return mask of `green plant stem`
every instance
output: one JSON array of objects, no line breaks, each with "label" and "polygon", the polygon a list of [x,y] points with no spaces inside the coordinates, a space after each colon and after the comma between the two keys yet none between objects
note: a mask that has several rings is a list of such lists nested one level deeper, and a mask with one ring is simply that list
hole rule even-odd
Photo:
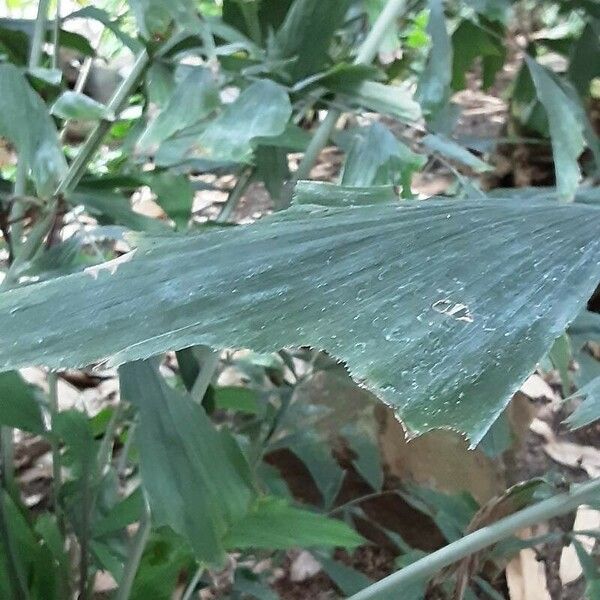
[{"label": "green plant stem", "polygon": [[203,565],[200,565],[193,576],[185,590],[183,596],[182,594],[181,600],[191,600],[193,596],[195,590],[200,580],[205,569]]},{"label": "green plant stem", "polygon": [[145,501],[143,512],[140,520],[138,529],[135,535],[124,570],[122,579],[114,600],[128,600],[133,584],[143,553],[150,531],[151,523],[149,507]]},{"label": "green plant stem", "polygon": [[400,598],[404,589],[408,586],[427,581],[442,569],[485,548],[511,536],[519,530],[570,512],[580,506],[600,497],[600,477],[575,487],[568,492],[554,496],[480,529],[428,555],[352,596],[350,600],[370,600],[393,594]]},{"label": "green plant stem", "polygon": [[[23,220],[25,213],[25,209],[20,198],[26,193],[27,169],[27,163],[20,157],[18,162],[14,190],[15,202],[11,210],[10,220],[13,224],[11,227],[11,241],[13,254],[16,255],[20,246],[23,234]],[[43,43],[45,38],[49,0],[40,0],[38,7],[28,62],[29,70],[39,66],[42,55]]]},{"label": "green plant stem", "polygon": [[[383,39],[389,29],[393,25],[394,21],[404,9],[406,4],[406,0],[389,0],[379,15],[371,30],[360,47],[353,64],[359,65],[370,64],[376,56]],[[330,138],[341,112],[339,109],[331,109],[316,131],[292,180],[294,183],[309,176],[310,172],[318,157]]]},{"label": "green plant stem", "polygon": [[37,14],[32,39],[31,48],[28,65],[30,69],[38,67],[40,63],[43,47],[46,31],[48,9],[50,4],[49,0],[39,0]]},{"label": "green plant stem", "polygon": [[253,169],[247,169],[241,173],[234,187],[231,191],[218,216],[216,217],[215,222],[220,223],[227,223],[239,201],[243,195],[251,181],[253,173]]},{"label": "green plant stem", "polygon": [[[60,502],[60,492],[62,484],[62,463],[59,443],[55,436],[51,436],[52,469],[53,473],[52,490],[52,494],[53,506],[59,530],[64,537],[64,518]],[[49,372],[48,379],[49,392],[48,396],[51,421],[50,431],[54,430],[55,417],[58,413],[58,376],[56,372]]]}]

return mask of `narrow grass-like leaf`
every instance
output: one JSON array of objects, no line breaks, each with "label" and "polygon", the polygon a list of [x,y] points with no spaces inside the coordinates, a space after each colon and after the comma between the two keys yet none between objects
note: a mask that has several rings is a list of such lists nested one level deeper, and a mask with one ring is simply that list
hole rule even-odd
[{"label": "narrow grass-like leaf", "polygon": [[266,497],[259,500],[255,507],[242,521],[235,523],[225,537],[225,547],[230,550],[249,548],[287,549],[292,547],[321,546],[338,546],[352,548],[364,542],[362,537],[344,522],[315,513],[289,506],[286,501],[275,498]]},{"label": "narrow grass-like leaf", "polygon": [[434,152],[437,152],[443,156],[451,160],[462,164],[474,170],[475,172],[480,173],[493,170],[493,167],[477,157],[468,150],[454,141],[442,135],[429,134],[424,137],[422,141],[426,148]]},{"label": "narrow grass-like leaf", "polygon": [[114,115],[109,115],[106,106],[99,102],[83,94],[72,91],[64,91],[55,102],[51,108],[51,113],[56,116],[63,119],[91,120],[108,119],[114,118]]},{"label": "narrow grass-like leaf", "polygon": [[0,64],[0,90],[2,90],[2,109],[0,113],[0,136],[6,137],[16,146],[20,159],[26,162],[39,195],[43,197],[49,196],[56,188],[61,178],[66,172],[67,164],[59,144],[56,129],[41,98],[30,87],[21,71],[12,64]]},{"label": "narrow grass-like leaf", "polygon": [[526,61],[539,99],[547,114],[553,151],[558,192],[563,200],[572,200],[577,189],[581,175],[578,163],[578,159],[584,148],[583,124],[578,118],[578,112],[573,105],[573,101],[554,80],[550,73],[532,58],[526,56]]},{"label": "narrow grass-like leaf", "polygon": [[447,31],[443,4],[442,0],[429,0],[430,11],[427,31],[431,38],[431,50],[424,70],[420,78],[417,90],[417,98],[425,112],[435,114],[447,101],[450,94],[450,86],[452,79],[452,72],[453,54],[451,41]]},{"label": "narrow grass-like leaf", "polygon": [[0,425],[17,428],[31,433],[42,434],[45,430],[39,403],[36,399],[32,388],[25,382],[17,372],[5,372],[0,375]]},{"label": "narrow grass-like leaf", "polygon": [[199,560],[215,563],[223,559],[224,554],[222,539],[230,524],[238,521],[246,514],[254,493],[232,458],[230,445],[214,427],[201,406],[195,403],[189,396],[169,387],[150,362],[135,362],[123,366],[120,371],[122,396],[137,407],[140,415],[140,423],[136,441],[139,448],[143,484],[148,493],[153,519],[157,525],[167,525],[188,540]]},{"label": "narrow grass-like leaf", "polygon": [[526,202],[502,198],[368,204],[346,208],[302,204],[251,225],[192,236],[149,239],[133,254],[98,268],[0,294],[0,369],[40,363],[56,368],[88,364],[112,356],[116,364],[198,344],[216,347],[244,347],[270,352],[286,345],[307,345],[324,349],[346,362],[353,377],[395,408],[410,429],[419,433],[437,427],[451,427],[464,432],[477,444],[531,370],[580,310],[600,279],[598,208],[579,204],[562,205],[551,201]]}]

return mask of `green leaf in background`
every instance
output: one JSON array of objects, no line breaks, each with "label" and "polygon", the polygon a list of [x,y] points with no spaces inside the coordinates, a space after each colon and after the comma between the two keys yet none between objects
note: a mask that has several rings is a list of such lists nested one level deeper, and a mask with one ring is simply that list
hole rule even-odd
[{"label": "green leaf in background", "polygon": [[15,146],[19,154],[20,160],[24,160],[31,171],[31,176],[39,196],[47,197],[54,192],[61,178],[66,172],[67,164],[60,146],[55,126],[42,99],[31,88],[20,70],[12,64],[0,64],[0,88],[2,92],[2,109],[0,113],[0,135],[9,139]]},{"label": "green leaf in background", "polygon": [[228,550],[251,548],[287,549],[295,547],[322,546],[339,546],[351,549],[365,542],[359,534],[342,521],[326,517],[317,513],[289,506],[285,500],[269,497],[262,497],[256,504],[250,513],[242,520],[234,524],[226,535],[224,543]]},{"label": "green leaf in background", "polygon": [[[136,436],[136,442],[139,449],[143,484],[148,494],[153,519],[156,525],[167,525],[189,541],[198,559],[213,564],[220,562],[224,558],[223,537],[231,523],[239,520],[245,515],[254,496],[254,491],[249,487],[245,477],[238,469],[238,461],[244,461],[243,457],[233,458],[231,446],[215,428],[201,406],[193,402],[190,396],[169,387],[161,377],[153,364],[147,361],[127,364],[120,368],[120,376],[122,397],[137,406],[141,421]],[[241,453],[236,445],[234,452]]]},{"label": "green leaf in background", "polygon": [[27,384],[17,372],[9,371],[0,374],[0,424],[37,434],[43,434],[45,429],[40,407],[32,387]]},{"label": "green leaf in background", "polygon": [[331,453],[331,447],[311,431],[302,432],[288,440],[283,440],[282,445],[290,450],[302,461],[309,472],[323,498],[323,506],[326,511],[331,509],[341,487],[345,473]]},{"label": "green leaf in background", "polygon": [[[187,236],[149,239],[136,252],[100,268],[0,293],[0,366],[3,370],[42,362],[53,368],[82,366],[112,356],[114,365],[202,343],[214,347],[247,347],[265,353],[287,346],[313,346],[345,361],[352,376],[393,407],[409,429],[419,433],[438,427],[450,427],[466,433],[476,445],[553,342],[579,312],[600,278],[596,206],[490,198],[330,207],[302,204],[250,225]],[[307,197],[301,185],[297,195],[302,202],[319,202],[313,183]],[[335,186],[323,185],[323,196],[330,189],[339,192]]]},{"label": "green leaf in background", "polygon": [[459,163],[470,168],[478,173],[488,172],[493,170],[492,166],[480,159],[468,150],[453,140],[440,134],[428,134],[421,140],[426,148],[433,152],[437,152],[446,158]]},{"label": "green leaf in background", "polygon": [[351,82],[336,79],[326,82],[327,87],[333,91],[344,95],[344,99],[351,104],[373,111],[393,116],[402,121],[410,123],[417,121],[421,115],[421,109],[419,105],[414,99],[411,92],[407,88],[389,85],[373,81]]},{"label": "green leaf in background", "polygon": [[339,590],[348,597],[371,585],[373,581],[363,573],[347,565],[322,554],[315,556],[325,572],[331,579]]},{"label": "green leaf in background", "polygon": [[130,200],[117,191],[89,188],[79,186],[78,191],[69,195],[68,201],[72,206],[83,205],[88,212],[102,224],[114,224],[121,225],[134,231],[163,232],[169,229],[168,224],[164,222],[133,211]]},{"label": "green leaf in background", "polygon": [[171,0],[167,3],[162,0],[128,0],[134,14],[141,33],[147,39],[166,36],[172,23],[175,22],[183,28],[192,31],[198,31],[200,23],[195,3],[191,0]]},{"label": "green leaf in background", "polygon": [[259,80],[247,87],[234,102],[226,106],[221,114],[215,119],[211,121],[200,137],[198,143],[200,147],[199,154],[217,160],[240,162],[245,162],[250,159],[253,140],[258,137],[278,136],[284,132],[292,113],[292,108],[288,95],[282,87],[268,80]]},{"label": "green leaf in background", "polygon": [[596,377],[576,392],[572,397],[575,398],[581,398],[583,401],[564,422],[572,429],[577,429],[583,427],[600,420],[600,377]]},{"label": "green leaf in background", "polygon": [[453,53],[451,41],[446,28],[446,20],[442,0],[429,0],[430,12],[428,27],[427,31],[431,38],[431,48],[427,63],[419,81],[417,92],[417,99],[425,112],[434,115],[446,104],[449,98],[452,75]]},{"label": "green leaf in background", "polygon": [[572,100],[555,81],[550,73],[533,59],[527,56],[525,59],[539,98],[547,114],[554,159],[557,185],[558,192],[563,200],[572,200],[579,183],[581,174],[578,163],[578,159],[584,148],[583,123],[577,118],[578,112],[574,105]]},{"label": "green leaf in background", "polygon": [[180,228],[184,228],[191,217],[192,206],[194,197],[194,190],[191,181],[184,175],[164,171],[144,174],[144,179],[148,185],[157,196],[156,201],[165,212],[176,224]]},{"label": "green leaf in background", "polygon": [[294,58],[290,71],[290,77],[293,82],[317,72],[324,64],[327,59],[328,52],[334,33],[342,24],[349,5],[349,0],[337,0],[333,2],[323,2],[319,0],[295,0],[288,12],[271,45],[270,52],[274,60],[288,58]]},{"label": "green leaf in background", "polygon": [[231,410],[243,412],[251,414],[259,414],[261,410],[261,403],[257,392],[249,388],[229,386],[215,388],[214,393],[214,397],[215,407],[222,410]]},{"label": "green leaf in background", "polygon": [[578,40],[576,41],[571,53],[568,74],[569,79],[581,97],[587,97],[590,91],[590,83],[595,78],[600,77],[600,61],[593,58],[600,56],[600,22],[594,21],[590,21],[586,25]]},{"label": "green leaf in background", "polygon": [[356,132],[354,141],[350,149],[345,163],[341,181],[342,185],[347,186],[366,187],[374,185],[402,185],[404,194],[410,194],[412,174],[425,165],[426,158],[413,152],[403,143],[398,140],[389,129],[378,122],[369,127]]},{"label": "green leaf in background", "polygon": [[482,83],[483,89],[487,89],[493,85],[497,73],[503,65],[506,55],[506,49],[501,39],[469,20],[465,19],[459,25],[452,35],[453,56],[452,79],[452,89],[461,91],[466,85],[466,75],[477,58],[481,57],[482,71]]},{"label": "green leaf in background", "polygon": [[177,133],[201,121],[217,109],[220,104],[217,85],[214,77],[210,70],[202,67],[192,67],[187,74],[175,87],[167,103],[149,125],[137,142],[136,152],[145,155],[154,153],[162,142]]},{"label": "green leaf in background", "polygon": [[502,23],[506,23],[511,9],[511,0],[466,0],[465,3],[472,7],[478,14],[490,20]]},{"label": "green leaf in background", "polygon": [[92,19],[102,24],[114,34],[120,42],[129,48],[132,52],[136,54],[142,50],[143,46],[138,40],[126,34],[120,27],[119,18],[113,19],[107,11],[94,6],[87,6],[83,8],[71,13],[62,19],[63,22],[73,19]]},{"label": "green leaf in background", "polygon": [[83,94],[68,90],[62,93],[52,106],[50,110],[51,114],[63,119],[91,120],[110,119],[114,119],[114,115],[109,115],[106,106]]}]

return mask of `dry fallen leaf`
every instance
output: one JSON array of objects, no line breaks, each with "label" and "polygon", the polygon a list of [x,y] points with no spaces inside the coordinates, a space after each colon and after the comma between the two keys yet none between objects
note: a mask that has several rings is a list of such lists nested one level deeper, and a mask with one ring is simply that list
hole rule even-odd
[{"label": "dry fallen leaf", "polygon": [[[583,574],[583,570],[580,564],[574,544],[571,544],[564,548],[561,555],[559,573],[563,585],[567,585],[577,580]],[[587,506],[581,506],[577,511],[575,521],[573,527],[573,531],[591,531],[600,529],[600,511],[591,508]],[[595,545],[595,538],[583,535],[577,535],[576,539],[582,545],[586,552],[591,553]]]},{"label": "dry fallen leaf", "polygon": [[538,374],[533,374],[523,383],[520,389],[521,392],[532,399],[536,400],[545,399],[552,401],[559,400],[559,399],[554,391],[546,381]]},{"label": "dry fallen leaf", "polygon": [[293,582],[301,582],[317,574],[322,568],[320,563],[314,558],[310,552],[306,551],[301,551],[291,564],[290,571],[290,580]]},{"label": "dry fallen leaf", "polygon": [[[552,600],[547,587],[544,564],[536,559],[536,555],[533,549],[524,549],[507,565],[506,572],[506,576],[510,600]],[[519,532],[518,537],[525,539],[532,537],[536,534],[530,529],[526,529]]]},{"label": "dry fallen leaf", "polygon": [[542,448],[551,459],[560,464],[573,468],[579,468],[583,470],[591,477],[596,477],[600,476],[600,449],[590,446],[586,446],[558,439],[548,424],[538,419],[534,419],[530,427],[532,431],[543,438],[546,442]]}]

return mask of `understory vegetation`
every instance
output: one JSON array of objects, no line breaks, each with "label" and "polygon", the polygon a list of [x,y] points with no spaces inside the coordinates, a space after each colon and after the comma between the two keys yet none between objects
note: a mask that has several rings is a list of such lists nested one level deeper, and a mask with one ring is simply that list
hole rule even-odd
[{"label": "understory vegetation", "polygon": [[527,599],[532,585],[544,598],[600,598],[600,294],[600,6],[596,0],[119,0],[97,2],[5,0],[0,18],[0,598],[23,600],[278,598]]}]

